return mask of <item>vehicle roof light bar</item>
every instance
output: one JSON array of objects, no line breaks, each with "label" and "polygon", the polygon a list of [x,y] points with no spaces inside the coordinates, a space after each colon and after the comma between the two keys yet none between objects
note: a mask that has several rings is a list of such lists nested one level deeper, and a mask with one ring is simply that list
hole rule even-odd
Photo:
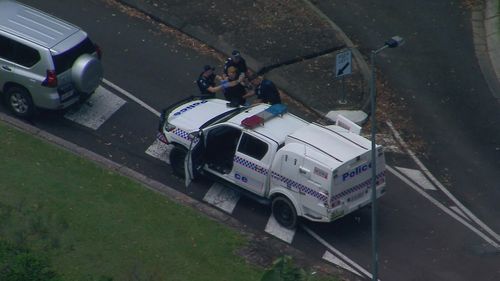
[{"label": "vehicle roof light bar", "polygon": [[283,104],[275,104],[264,110],[256,114],[246,118],[241,121],[241,125],[246,128],[251,129],[252,129],[260,125],[262,125],[267,121],[275,117],[276,116],[281,115],[287,112],[287,106]]}]

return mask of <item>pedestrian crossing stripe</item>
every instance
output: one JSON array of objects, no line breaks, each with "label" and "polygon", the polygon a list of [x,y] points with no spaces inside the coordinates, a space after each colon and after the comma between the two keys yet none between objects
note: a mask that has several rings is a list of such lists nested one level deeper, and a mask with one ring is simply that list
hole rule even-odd
[{"label": "pedestrian crossing stripe", "polygon": [[265,232],[266,232],[272,235],[289,244],[291,244],[293,240],[295,233],[295,229],[289,229],[282,226],[276,221],[273,215],[271,215],[265,228]]},{"label": "pedestrian crossing stripe", "polygon": [[[226,187],[219,183],[214,183],[205,195],[203,201],[204,201],[220,209],[231,215],[240,199],[240,193],[233,189]],[[283,227],[276,221],[272,215],[271,215],[265,227],[265,231],[281,240],[291,244],[296,230],[291,230]],[[166,162],[169,163],[169,154],[172,147],[171,145],[167,145],[156,139],[154,143],[147,148],[146,153],[151,156]]]},{"label": "pedestrian crossing stripe", "polygon": [[87,127],[96,130],[120,108],[126,103],[126,101],[99,85],[94,94],[90,97],[88,101],[78,108],[76,108],[67,112],[64,117],[79,124]]},{"label": "pedestrian crossing stripe", "polygon": [[153,143],[153,144],[149,146],[145,153],[153,157],[161,160],[167,163],[168,164],[170,164],[169,157],[170,151],[172,150],[173,146],[164,143],[158,139],[156,139]]},{"label": "pedestrian crossing stripe", "polygon": [[427,190],[437,190],[437,189],[426,177],[421,171],[415,169],[411,169],[400,167],[394,167],[413,181],[419,186]]},{"label": "pedestrian crossing stripe", "polygon": [[233,189],[226,187],[219,183],[214,183],[205,195],[203,200],[208,203],[226,212],[227,213],[232,214],[233,211],[240,198],[240,193]]}]

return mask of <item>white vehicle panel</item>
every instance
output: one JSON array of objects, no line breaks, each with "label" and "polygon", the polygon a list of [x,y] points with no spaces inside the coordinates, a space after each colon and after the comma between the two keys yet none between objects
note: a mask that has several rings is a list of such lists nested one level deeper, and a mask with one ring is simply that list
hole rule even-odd
[{"label": "white vehicle panel", "polygon": [[182,129],[189,132],[197,130],[205,123],[209,120],[224,113],[235,109],[226,106],[227,101],[215,99],[211,99],[209,100],[197,100],[189,102],[178,107],[173,110],[170,114],[168,118],[168,122],[173,125]]},{"label": "white vehicle panel", "polygon": [[[301,119],[294,115],[285,113],[284,115],[278,116],[266,121],[265,123],[252,129],[254,131],[258,133],[266,136],[274,140],[279,143],[283,143],[288,135],[299,129],[308,125],[309,123]],[[244,119],[259,113],[265,110],[271,106],[263,103],[250,108],[227,121],[241,127],[241,123]]]},{"label": "white vehicle panel", "polygon": [[[307,122],[296,116],[286,112],[286,106],[261,104],[248,107],[233,108],[227,106],[227,101],[216,99],[190,101],[168,112],[168,123],[164,123],[162,132],[170,142],[177,142],[189,149],[184,168],[189,172],[194,167],[200,167],[205,171],[256,195],[272,200],[274,213],[274,203],[283,199],[274,200],[273,194],[288,198],[293,205],[298,216],[306,217],[310,220],[327,222],[334,220],[369,203],[369,193],[371,170],[371,144],[370,140],[336,125],[324,126]],[[377,151],[377,198],[384,193],[385,179],[384,175],[385,161],[382,151]],[[190,133],[198,131],[204,123],[203,132],[191,142],[194,136]],[[194,173],[190,172],[186,180],[187,185]]]},{"label": "white vehicle panel", "polygon": [[353,139],[352,136],[359,136],[355,134],[347,132],[341,133],[324,128],[314,124],[311,124],[302,128],[290,135],[289,141],[293,142],[296,139],[307,143],[323,151],[336,159],[341,163],[353,159],[369,150],[370,150],[370,141],[366,142],[360,143]]}]

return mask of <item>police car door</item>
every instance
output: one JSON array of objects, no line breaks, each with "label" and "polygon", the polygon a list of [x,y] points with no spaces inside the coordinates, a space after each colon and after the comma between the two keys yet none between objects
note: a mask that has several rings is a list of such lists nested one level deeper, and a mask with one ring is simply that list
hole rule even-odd
[{"label": "police car door", "polygon": [[241,135],[241,129],[235,126],[226,124],[218,124],[204,130],[203,135],[204,135],[203,142],[204,148],[202,153],[203,157],[202,165],[204,171],[228,181],[234,183],[233,169],[235,152]]},{"label": "police car door", "polygon": [[202,130],[190,134],[189,137],[191,141],[184,163],[185,179],[185,186],[188,186],[195,177],[198,172],[197,170],[200,169],[204,165],[203,160],[203,156],[205,149],[204,138],[204,134]]},{"label": "police car door", "polygon": [[274,142],[266,138],[256,135],[252,135],[247,132],[243,132],[236,152],[234,157],[233,176],[236,184],[243,187],[248,190],[261,196],[265,194],[266,190],[270,166],[273,157],[277,149],[277,143]]}]

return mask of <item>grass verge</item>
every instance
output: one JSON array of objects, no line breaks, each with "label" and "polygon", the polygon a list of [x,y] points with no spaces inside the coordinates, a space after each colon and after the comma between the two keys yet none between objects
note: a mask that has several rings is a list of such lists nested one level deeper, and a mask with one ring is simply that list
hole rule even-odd
[{"label": "grass verge", "polygon": [[[0,123],[0,247],[0,279],[13,277],[12,272],[23,272],[22,278],[17,273],[17,280],[84,281],[117,281],[198,280],[335,281],[340,279],[325,273],[316,274],[298,267],[287,257],[276,260],[272,268],[266,271],[241,257],[242,250],[259,249],[263,246],[257,241],[248,241],[246,237],[223,225],[213,221],[194,210],[171,201],[137,183],[66,151]],[[267,247],[264,256],[268,257],[270,253]],[[25,276],[37,276],[32,279]]]},{"label": "grass verge", "polygon": [[210,220],[193,210],[175,203],[126,178],[103,169],[90,162],[0,123],[0,238],[26,247],[49,258],[55,270],[66,280],[88,280],[97,276],[106,276],[118,280],[258,280],[264,271],[249,264],[233,253],[248,241],[230,229]]}]

